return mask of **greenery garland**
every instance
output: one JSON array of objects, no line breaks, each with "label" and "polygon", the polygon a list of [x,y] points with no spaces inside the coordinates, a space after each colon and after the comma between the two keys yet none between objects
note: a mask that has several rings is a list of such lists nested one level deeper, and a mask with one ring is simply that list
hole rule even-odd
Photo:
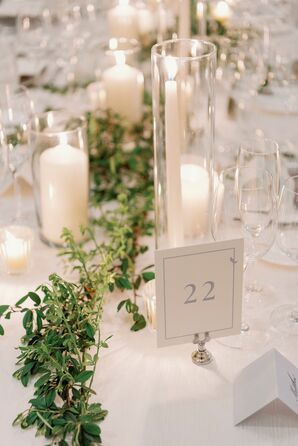
[{"label": "greenery garland", "polygon": [[[106,417],[107,411],[103,410],[100,403],[91,402],[90,398],[94,395],[93,382],[101,348],[108,348],[107,339],[101,339],[100,323],[102,318],[105,295],[117,288],[122,291],[129,291],[130,296],[123,299],[117,307],[118,311],[123,307],[132,317],[132,330],[136,331],[145,327],[146,322],[137,305],[137,293],[141,284],[155,278],[151,270],[152,264],[140,271],[136,270],[136,258],[149,249],[141,241],[141,237],[152,235],[153,225],[151,214],[153,209],[152,144],[152,130],[150,100],[145,96],[146,110],[142,123],[131,129],[120,117],[110,114],[87,114],[88,126],[88,143],[93,186],[91,196],[92,206],[101,208],[101,217],[93,219],[89,227],[81,229],[88,242],[77,245],[70,230],[64,229],[63,236],[65,245],[60,254],[70,261],[73,269],[79,276],[74,283],[65,280],[56,274],[50,275],[48,283],[40,285],[35,291],[29,292],[13,306],[0,305],[0,318],[9,319],[16,313],[22,313],[25,334],[19,347],[18,368],[14,375],[26,387],[31,379],[34,383],[34,396],[30,399],[28,409],[18,415],[14,423],[25,429],[34,426],[39,434],[49,439],[52,444],[63,446],[88,446],[101,443],[101,431],[98,424]],[[106,242],[98,243],[97,228],[105,229]],[[118,205],[112,210],[103,211],[103,204],[112,200]],[[4,328],[0,324],[0,334],[4,335]],[[29,300],[34,305],[26,305]]]}]

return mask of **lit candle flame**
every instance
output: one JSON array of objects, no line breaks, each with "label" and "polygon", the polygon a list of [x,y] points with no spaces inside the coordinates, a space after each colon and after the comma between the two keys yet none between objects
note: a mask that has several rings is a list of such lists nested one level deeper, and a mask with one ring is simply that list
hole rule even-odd
[{"label": "lit candle flame", "polygon": [[215,19],[220,20],[224,20],[229,18],[231,13],[229,5],[224,1],[219,1],[216,6],[214,11],[214,15]]},{"label": "lit candle flame", "polygon": [[203,18],[204,14],[204,3],[200,1],[197,4],[197,17],[199,18]]},{"label": "lit candle flame", "polygon": [[165,67],[169,80],[173,80],[175,77],[177,73],[178,69],[177,64],[174,58],[175,57],[169,56],[165,58]]}]

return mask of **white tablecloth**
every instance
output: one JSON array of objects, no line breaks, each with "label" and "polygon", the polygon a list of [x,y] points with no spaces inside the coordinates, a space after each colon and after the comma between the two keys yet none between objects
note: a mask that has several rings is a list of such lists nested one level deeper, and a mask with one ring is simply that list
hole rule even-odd
[{"label": "white tablecloth", "polygon": [[[211,341],[209,347],[216,360],[207,367],[198,367],[192,364],[190,355],[195,346],[187,345],[157,349],[155,335],[149,328],[137,333],[129,332],[130,322],[125,314],[117,314],[116,309],[119,296],[107,296],[102,330],[103,336],[113,334],[109,349],[102,351],[94,383],[97,393],[96,399],[110,412],[101,426],[104,446],[298,446],[298,417],[276,404],[249,419],[237,427],[233,427],[233,381],[237,373],[246,365],[265,351],[273,347],[277,348],[298,366],[298,337],[287,337],[271,330],[269,321],[271,310],[279,304],[298,300],[298,269],[259,261],[257,271],[258,279],[265,284],[266,291],[263,302],[257,311],[258,319],[255,326],[268,336],[265,342],[246,351],[231,349],[222,345],[217,341]],[[32,396],[33,388],[26,389],[12,377],[18,352],[15,349],[23,332],[18,316],[5,323],[6,333],[0,341],[0,446],[36,446],[48,443],[41,438],[36,438],[34,429],[25,431],[11,426],[12,421],[19,412],[27,408],[27,402]],[[16,277],[0,274],[0,304],[12,303],[47,279],[50,272],[61,272],[61,262],[56,256],[56,252],[41,243],[36,233],[32,270],[25,275]],[[233,158],[233,151],[228,143],[239,136],[239,130],[233,122],[219,116],[217,123],[218,135],[227,137],[226,144],[220,156],[219,164],[229,163]],[[298,137],[296,124],[293,135]]]},{"label": "white tablecloth", "polygon": [[[222,345],[217,341],[211,341],[209,347],[216,361],[206,367],[198,367],[192,364],[190,355],[195,346],[187,345],[157,349],[155,335],[148,328],[138,333],[129,332],[130,323],[125,314],[117,314],[116,307],[120,296],[107,296],[103,326],[103,336],[113,334],[109,349],[103,350],[94,384],[98,394],[97,398],[110,413],[102,425],[104,446],[215,446],[219,445],[236,446],[274,446],[296,446],[298,441],[298,418],[282,407],[273,407],[251,418],[238,427],[233,427],[233,381],[236,374],[247,364],[263,352],[275,346],[298,366],[298,338],[281,336],[269,329],[269,319],[272,308],[281,303],[298,300],[298,269],[259,262],[257,270],[258,280],[265,284],[264,302],[257,311],[258,319],[255,326],[268,334],[269,338],[264,345],[255,345],[248,351],[234,350]],[[11,425],[12,420],[23,409],[27,409],[27,402],[32,394],[32,388],[24,389],[20,383],[12,377],[18,352],[13,348],[18,345],[22,332],[19,316],[5,323],[6,335],[0,339],[0,418],[1,446],[15,445],[30,446],[46,444],[43,439],[34,437],[34,430],[23,431]],[[45,280],[52,271],[61,272],[61,261],[56,256],[56,251],[42,244],[36,236],[32,270],[24,276],[0,276],[0,303],[12,303]]]}]

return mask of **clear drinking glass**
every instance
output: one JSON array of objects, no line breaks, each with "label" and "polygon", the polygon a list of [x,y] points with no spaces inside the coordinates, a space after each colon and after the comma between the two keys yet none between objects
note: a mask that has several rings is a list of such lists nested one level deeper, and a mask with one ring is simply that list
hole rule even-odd
[{"label": "clear drinking glass", "polygon": [[[284,253],[298,265],[298,175],[296,175],[287,179],[282,188],[280,199],[278,214],[278,226],[277,241],[280,248]],[[284,333],[294,335],[298,335],[298,300],[296,304],[287,304],[277,307],[272,313],[271,318],[271,322],[274,328]],[[297,275],[297,271],[295,271],[296,277]]]}]

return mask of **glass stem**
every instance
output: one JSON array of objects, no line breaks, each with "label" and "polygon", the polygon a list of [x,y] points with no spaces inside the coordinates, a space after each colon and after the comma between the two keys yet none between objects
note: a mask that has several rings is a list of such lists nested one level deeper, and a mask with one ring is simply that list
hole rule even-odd
[{"label": "glass stem", "polygon": [[14,222],[16,222],[20,221],[22,212],[22,194],[16,169],[12,169],[13,181],[13,192],[15,207],[15,211]]}]

